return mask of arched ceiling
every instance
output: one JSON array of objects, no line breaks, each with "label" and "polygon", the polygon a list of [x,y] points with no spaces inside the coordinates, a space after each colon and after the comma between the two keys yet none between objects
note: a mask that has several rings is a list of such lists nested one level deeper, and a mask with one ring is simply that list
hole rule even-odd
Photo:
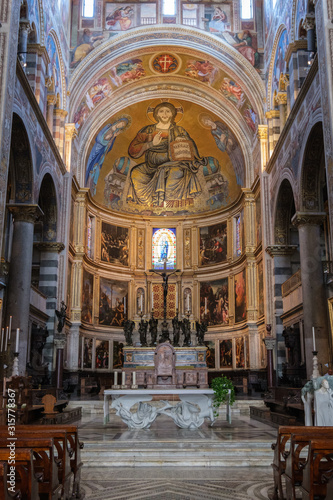
[{"label": "arched ceiling", "polygon": [[[187,110],[186,119],[189,115],[190,103],[200,113],[206,111],[215,122],[223,123],[235,138],[242,152],[244,167],[244,178],[241,187],[249,187],[254,179],[253,150],[259,142],[256,135],[258,124],[264,123],[264,86],[258,73],[248,61],[236,49],[208,34],[184,27],[155,26],[135,29],[125,34],[116,36],[90,53],[73,73],[69,84],[70,100],[69,121],[75,123],[78,130],[79,154],[81,169],[78,175],[80,183],[84,184],[87,162],[97,135],[103,126],[119,118],[125,109],[133,115],[136,106],[140,108],[140,114],[142,118],[150,100],[178,100]],[[157,63],[160,55],[166,56],[174,62],[170,72],[163,72]],[[185,119],[187,130],[193,138],[197,133],[188,130],[189,124]],[[216,150],[215,141],[212,145]]]}]

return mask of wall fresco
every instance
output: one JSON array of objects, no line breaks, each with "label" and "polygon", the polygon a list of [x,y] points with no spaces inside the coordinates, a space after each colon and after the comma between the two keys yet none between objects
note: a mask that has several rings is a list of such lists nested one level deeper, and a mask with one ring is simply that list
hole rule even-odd
[{"label": "wall fresco", "polygon": [[129,241],[128,228],[112,225],[102,221],[101,236],[101,261],[112,263],[121,264],[128,267]]},{"label": "wall fresco", "polygon": [[219,325],[225,325],[229,324],[229,309],[228,286],[228,277],[223,279],[200,283],[200,319],[208,321],[208,326]]},{"label": "wall fresco", "polygon": [[272,84],[271,95],[273,100],[272,103],[272,107],[274,107],[274,92],[278,92],[279,88],[279,83],[281,74],[286,74],[286,64],[285,57],[287,48],[289,43],[287,30],[284,30],[281,35],[277,46],[274,63],[274,67],[272,77]]},{"label": "wall fresco", "polygon": [[215,342],[213,341],[205,341],[204,344],[207,348],[206,355],[206,361],[208,369],[215,369],[216,365],[215,360]]},{"label": "wall fresco", "polygon": [[92,274],[84,270],[83,273],[82,297],[81,320],[89,323],[93,323],[93,286],[94,278]]},{"label": "wall fresco", "polygon": [[233,366],[233,354],[232,339],[229,339],[225,340],[221,340],[220,343],[220,368],[232,368]]},{"label": "wall fresco", "polygon": [[243,271],[235,275],[235,323],[241,322],[246,320],[247,316],[247,312],[246,307],[247,309],[246,292],[246,270]]},{"label": "wall fresco", "polygon": [[95,368],[98,369],[108,369],[109,367],[109,341],[101,340],[96,340],[95,347]]},{"label": "wall fresco", "polygon": [[152,102],[144,102],[125,108],[122,113],[111,118],[108,123],[101,128],[94,141],[87,163],[85,181],[96,201],[114,210],[145,215],[178,213],[182,214],[202,212],[218,209],[226,206],[238,197],[244,177],[244,162],[240,147],[231,131],[212,114],[208,116],[202,107],[185,101],[165,100],[158,99]]},{"label": "wall fresco", "polygon": [[126,282],[102,278],[100,280],[100,290],[99,313],[99,324],[103,325],[119,327],[123,326],[124,320],[127,319],[127,314],[128,308],[126,308],[126,302],[128,305],[128,283]]}]

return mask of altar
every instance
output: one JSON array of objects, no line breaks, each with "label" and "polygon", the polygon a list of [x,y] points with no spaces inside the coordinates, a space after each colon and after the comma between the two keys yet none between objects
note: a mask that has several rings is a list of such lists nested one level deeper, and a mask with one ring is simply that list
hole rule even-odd
[{"label": "altar", "polygon": [[[194,430],[200,427],[207,417],[213,426],[215,420],[213,402],[215,392],[211,389],[172,389],[168,390],[148,389],[140,389],[134,390],[128,389],[120,390],[110,389],[104,391],[104,425],[110,422],[110,400],[112,400],[111,407],[115,409],[117,414],[130,429],[148,429],[158,416],[162,414],[169,416],[178,427]],[[160,396],[164,404],[161,408],[148,404],[147,401],[151,401],[154,396]],[[227,421],[231,424],[230,394],[229,390],[229,398],[227,402]],[[180,401],[173,405],[168,402],[176,396]],[[138,405],[136,411],[132,412],[131,409],[136,404]],[[167,394],[169,401],[164,401]]]}]

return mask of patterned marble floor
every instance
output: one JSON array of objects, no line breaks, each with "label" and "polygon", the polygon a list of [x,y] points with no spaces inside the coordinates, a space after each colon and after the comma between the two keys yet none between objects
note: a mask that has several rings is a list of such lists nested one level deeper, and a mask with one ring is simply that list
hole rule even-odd
[{"label": "patterned marble floor", "polygon": [[[272,471],[270,467],[150,467],[101,467],[85,466],[82,472],[82,486],[86,495],[86,500],[250,500],[267,500],[273,488]],[[134,450],[139,450],[141,446],[166,447],[173,443],[184,443],[188,446],[203,446],[209,443],[213,446],[219,441],[240,442],[274,442],[276,437],[276,429],[241,415],[234,418],[231,426],[221,416],[211,428],[207,423],[195,432],[177,428],[170,420],[155,422],[149,431],[129,431],[124,423],[115,416],[109,425],[103,427],[101,415],[92,417],[83,417],[79,425],[80,438],[87,444],[100,442],[104,447],[109,441],[111,448],[115,443]]]}]

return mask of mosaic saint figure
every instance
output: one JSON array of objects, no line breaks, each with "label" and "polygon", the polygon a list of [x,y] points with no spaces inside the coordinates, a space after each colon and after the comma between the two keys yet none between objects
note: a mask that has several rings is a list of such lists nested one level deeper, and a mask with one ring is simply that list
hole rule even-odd
[{"label": "mosaic saint figure", "polygon": [[106,156],[112,149],[116,138],[128,126],[129,122],[127,118],[123,117],[111,124],[107,124],[98,134],[95,140],[95,143],[88,158],[85,182],[90,188],[92,195],[96,195],[96,188],[100,172],[101,169]]},{"label": "mosaic saint figure", "polygon": [[144,162],[132,168],[130,175],[130,186],[127,197],[128,200],[138,204],[160,206],[167,200],[183,200],[192,199],[200,195],[202,191],[197,175],[199,168],[207,164],[207,159],[200,156],[195,143],[191,138],[186,130],[175,123],[177,111],[174,105],[168,102],[163,102],[154,107],[153,116],[156,123],[142,128],[131,143],[129,147],[129,155],[135,159],[145,155]]}]

